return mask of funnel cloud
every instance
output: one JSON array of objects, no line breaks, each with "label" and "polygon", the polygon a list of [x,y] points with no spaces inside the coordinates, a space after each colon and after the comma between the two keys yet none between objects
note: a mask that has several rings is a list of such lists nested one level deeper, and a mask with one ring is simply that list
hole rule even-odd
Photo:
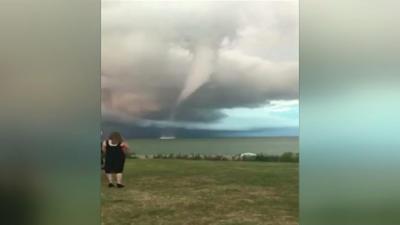
[{"label": "funnel cloud", "polygon": [[190,72],[185,82],[184,87],[177,100],[177,106],[186,99],[200,87],[209,80],[210,76],[213,71],[215,60],[215,50],[208,46],[200,46],[195,47],[193,61],[191,67]]},{"label": "funnel cloud", "polygon": [[155,137],[167,129],[196,136],[240,134],[252,133],[294,135],[298,125],[298,1],[228,2],[194,2],[190,1],[174,2],[111,1],[102,1],[102,114],[104,131],[121,130],[126,136]]}]

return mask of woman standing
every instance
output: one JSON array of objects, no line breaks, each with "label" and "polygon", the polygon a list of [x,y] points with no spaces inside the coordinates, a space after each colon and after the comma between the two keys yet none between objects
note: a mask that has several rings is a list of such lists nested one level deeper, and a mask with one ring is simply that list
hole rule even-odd
[{"label": "woman standing", "polygon": [[102,150],[105,156],[105,163],[104,168],[108,182],[108,187],[115,187],[113,180],[113,174],[116,178],[116,186],[119,188],[123,188],[122,179],[123,172],[125,159],[125,156],[129,149],[128,145],[124,142],[122,136],[117,132],[112,132],[108,139],[103,142],[102,146]]}]

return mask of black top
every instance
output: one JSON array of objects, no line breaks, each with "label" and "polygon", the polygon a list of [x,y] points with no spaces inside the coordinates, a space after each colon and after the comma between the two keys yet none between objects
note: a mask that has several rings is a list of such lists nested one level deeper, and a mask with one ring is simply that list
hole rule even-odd
[{"label": "black top", "polygon": [[104,168],[106,173],[122,173],[123,171],[125,159],[125,154],[120,142],[119,144],[115,145],[110,145],[110,140],[106,140],[105,162]]}]

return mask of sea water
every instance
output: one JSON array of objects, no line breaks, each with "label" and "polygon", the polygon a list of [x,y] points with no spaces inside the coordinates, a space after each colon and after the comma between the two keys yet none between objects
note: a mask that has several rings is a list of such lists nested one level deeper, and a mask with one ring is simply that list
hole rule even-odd
[{"label": "sea water", "polygon": [[298,153],[298,137],[264,137],[262,138],[208,138],[186,139],[173,139],[169,140],[151,139],[130,139],[128,142],[132,151],[139,155],[164,153],[185,154],[195,153],[204,154],[213,154],[234,155],[246,152],[269,154],[270,155],[279,155],[285,152],[291,152]]}]

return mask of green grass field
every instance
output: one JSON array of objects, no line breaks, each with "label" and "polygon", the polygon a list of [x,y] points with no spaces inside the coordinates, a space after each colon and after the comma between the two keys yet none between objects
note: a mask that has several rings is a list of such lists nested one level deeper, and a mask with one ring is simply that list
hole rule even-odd
[{"label": "green grass field", "polygon": [[126,161],[124,177],[126,189],[108,188],[104,179],[102,183],[102,220],[104,225],[125,225],[129,224],[136,225],[293,225],[298,224],[298,164],[292,163],[241,162],[233,161],[203,161],[154,159],[150,160],[131,160]]}]

